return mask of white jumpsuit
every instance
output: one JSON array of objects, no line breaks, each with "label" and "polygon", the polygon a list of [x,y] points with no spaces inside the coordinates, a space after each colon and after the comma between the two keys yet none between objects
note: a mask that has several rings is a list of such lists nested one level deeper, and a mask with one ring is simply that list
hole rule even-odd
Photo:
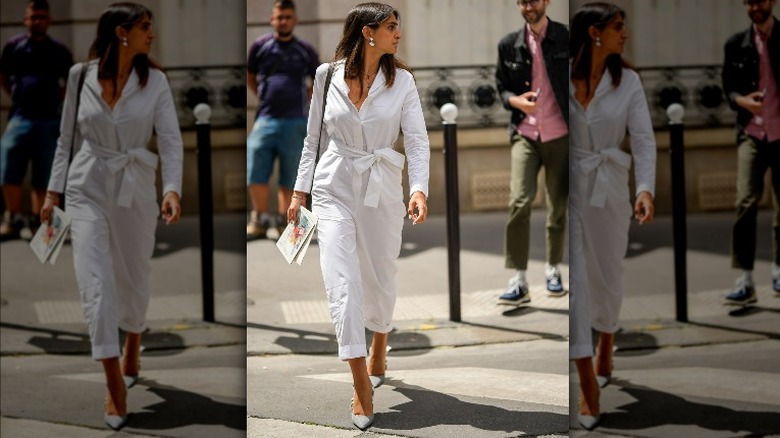
[{"label": "white jumpsuit", "polygon": [[82,64],[76,64],[70,71],[61,125],[61,130],[48,189],[60,193],[65,190],[66,210],[72,218],[71,231],[75,270],[85,317],[89,329],[93,359],[118,357],[120,353],[118,328],[138,334],[144,330],[149,297],[150,260],[154,249],[155,231],[159,211],[155,188],[155,173],[158,157],[146,148],[154,130],[162,162],[163,194],[172,191],[181,194],[182,164],[182,141],[172,95],[165,75],[160,70],[150,69],[147,85],[141,88],[135,69],[131,74],[112,112],[101,96],[101,87],[97,79],[97,66],[94,61],[89,63],[81,95],[78,117],[75,154],[69,167],[76,92]]},{"label": "white jumpsuit", "polygon": [[365,328],[382,334],[390,331],[397,286],[397,258],[400,252],[403,219],[406,214],[401,175],[404,165],[404,155],[392,149],[400,131],[404,133],[404,145],[409,168],[410,193],[420,191],[427,196],[429,171],[430,149],[419,97],[412,74],[397,68],[394,85],[388,89],[381,68],[370,89],[368,96],[358,112],[348,97],[348,87],[344,79],[344,61],[337,63],[328,92],[320,159],[317,168],[313,169],[319,136],[323,93],[328,64],[321,65],[317,70],[306,138],[295,190],[312,193],[313,211],[318,217],[318,237],[323,277],[339,347],[339,359],[344,360],[367,356]]},{"label": "white jumpsuit", "polygon": [[[623,294],[622,282],[623,262],[627,249],[629,228],[633,210],[629,192],[629,172],[633,154],[635,171],[636,193],[646,191],[654,196],[655,184],[656,145],[647,103],[638,74],[631,69],[623,69],[622,79],[618,88],[612,87],[612,77],[606,70],[586,111],[576,99],[574,86],[570,81],[570,196],[569,201],[570,223],[570,306],[571,312],[570,337],[570,359],[592,356],[591,327],[601,332],[612,333],[617,332],[619,315]],[[630,136],[631,156],[620,149],[627,130]]]}]

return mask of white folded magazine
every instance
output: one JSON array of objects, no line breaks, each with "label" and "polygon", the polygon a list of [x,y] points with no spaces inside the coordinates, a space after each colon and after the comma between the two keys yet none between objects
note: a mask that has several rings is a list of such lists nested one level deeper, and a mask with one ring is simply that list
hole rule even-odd
[{"label": "white folded magazine", "polygon": [[70,229],[71,220],[68,214],[56,206],[53,209],[51,217],[51,224],[42,223],[29,243],[31,248],[42,264],[49,263],[54,265],[59,254],[60,250],[66,239],[65,238]]},{"label": "white folded magazine", "polygon": [[318,217],[305,208],[301,206],[299,214],[299,220],[297,225],[291,222],[287,226],[278,240],[276,245],[289,264],[295,262],[301,265],[317,225]]}]

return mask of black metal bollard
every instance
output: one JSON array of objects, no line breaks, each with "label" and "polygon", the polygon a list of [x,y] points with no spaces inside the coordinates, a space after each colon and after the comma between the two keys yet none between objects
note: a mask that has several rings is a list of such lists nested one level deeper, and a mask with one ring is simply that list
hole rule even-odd
[{"label": "black metal bollard", "polygon": [[209,322],[215,322],[214,301],[214,265],[213,261],[214,247],[213,204],[211,161],[211,126],[209,120],[212,111],[207,104],[203,103],[197,105],[193,111],[196,117],[198,172],[199,207],[201,254],[202,288],[203,320]]},{"label": "black metal bollard", "polygon": [[680,322],[688,322],[687,297],[687,255],[686,196],[684,158],[684,125],[682,121],[684,110],[680,104],[672,104],[667,109],[667,114],[670,119],[669,125],[670,131],[670,145],[672,192],[674,256],[675,286],[676,320]]},{"label": "black metal bollard", "polygon": [[459,209],[457,153],[457,124],[455,120],[457,116],[457,108],[454,104],[448,103],[441,107],[440,112],[444,121],[444,146],[443,150],[445,161],[447,232],[448,266],[450,320],[454,322],[461,322],[460,283],[460,264],[459,260],[460,244]]}]

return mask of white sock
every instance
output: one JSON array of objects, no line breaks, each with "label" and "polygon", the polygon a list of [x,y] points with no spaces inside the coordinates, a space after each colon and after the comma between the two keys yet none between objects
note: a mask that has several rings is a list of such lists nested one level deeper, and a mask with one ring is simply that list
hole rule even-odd
[{"label": "white sock", "polygon": [[558,271],[557,265],[551,265],[546,263],[545,268],[545,274],[548,276],[552,274],[557,271]]},{"label": "white sock", "polygon": [[780,265],[775,264],[772,268],[772,277],[775,278],[780,278]]},{"label": "white sock", "polygon": [[744,270],[742,275],[739,280],[739,281],[744,283],[746,285],[753,285],[752,270]]},{"label": "white sock", "polygon": [[518,269],[512,279],[512,282],[517,281],[525,282],[526,278],[526,270],[524,270]]}]

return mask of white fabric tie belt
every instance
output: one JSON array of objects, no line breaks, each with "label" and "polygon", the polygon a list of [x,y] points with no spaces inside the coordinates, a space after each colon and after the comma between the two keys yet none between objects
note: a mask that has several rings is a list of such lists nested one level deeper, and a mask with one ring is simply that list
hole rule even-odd
[{"label": "white fabric tie belt", "polygon": [[331,138],[331,149],[336,154],[343,157],[354,158],[353,164],[357,173],[362,174],[370,169],[370,174],[363,205],[371,207],[377,207],[379,202],[382,188],[383,172],[383,168],[387,171],[393,172],[395,171],[399,172],[403,170],[405,159],[404,155],[394,150],[390,147],[386,148],[376,149],[372,152],[368,152],[341,144]]},{"label": "white fabric tie belt", "polygon": [[135,191],[137,180],[136,170],[140,166],[145,166],[155,172],[158,162],[157,155],[144,148],[136,148],[123,152],[113,150],[85,141],[83,145],[83,150],[97,157],[106,159],[106,165],[111,174],[115,174],[122,170],[124,170],[117,200],[117,205],[123,207],[131,207]]},{"label": "white fabric tie belt", "polygon": [[588,174],[596,170],[596,179],[590,197],[590,205],[601,208],[604,207],[610,183],[609,171],[609,167],[621,171],[629,171],[631,163],[631,156],[618,148],[608,148],[596,152],[589,151],[574,147],[572,150],[573,157],[579,161],[579,168],[583,173]]}]

